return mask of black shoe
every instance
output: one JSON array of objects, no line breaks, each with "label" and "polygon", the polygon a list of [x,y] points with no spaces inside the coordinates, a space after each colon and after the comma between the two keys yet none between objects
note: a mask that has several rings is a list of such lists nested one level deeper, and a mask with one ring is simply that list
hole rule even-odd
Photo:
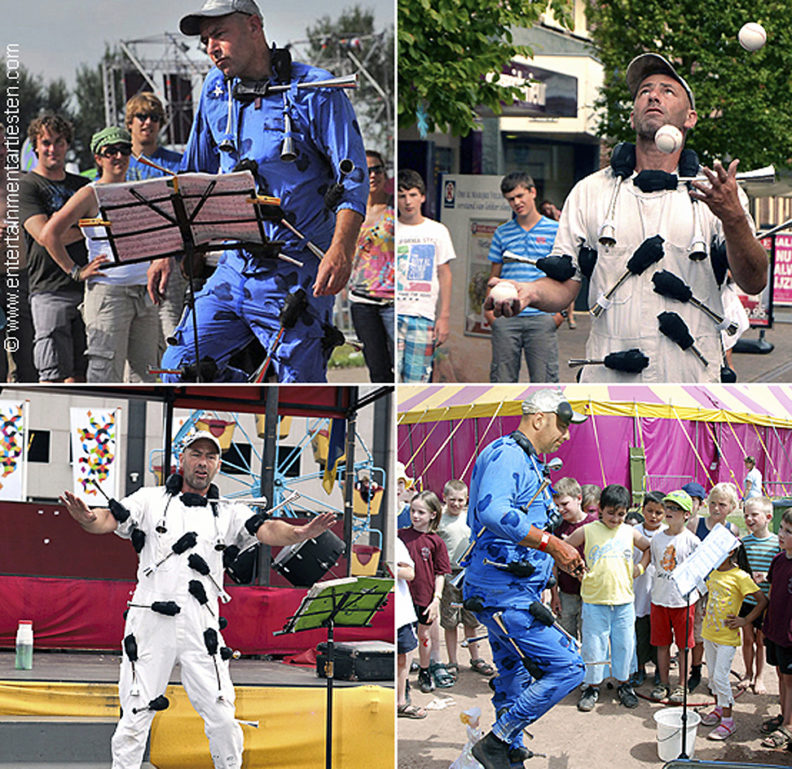
[{"label": "black shoe", "polygon": [[693,692],[701,682],[701,665],[691,666],[691,674],[688,680],[688,692]]},{"label": "black shoe", "polygon": [[508,758],[512,765],[512,769],[516,766],[520,768],[524,766],[523,762],[533,757],[535,753],[524,747],[510,749],[508,753]]},{"label": "black shoe", "polygon": [[492,732],[488,732],[487,735],[476,743],[472,748],[472,754],[482,765],[486,769],[511,769],[511,764],[509,756],[509,748],[508,744],[498,739]]},{"label": "black shoe", "polygon": [[592,686],[588,686],[583,692],[577,705],[578,710],[585,712],[592,711],[598,699],[599,695],[599,688]]},{"label": "black shoe", "polygon": [[435,684],[432,676],[428,669],[419,669],[418,682],[422,693],[431,693],[435,688]]},{"label": "black shoe", "polygon": [[633,687],[642,685],[646,679],[646,674],[645,670],[639,670],[634,673],[630,679],[630,683]]},{"label": "black shoe", "polygon": [[632,709],[637,707],[639,703],[638,699],[632,687],[629,683],[624,683],[618,687],[617,693],[621,704],[627,708]]}]

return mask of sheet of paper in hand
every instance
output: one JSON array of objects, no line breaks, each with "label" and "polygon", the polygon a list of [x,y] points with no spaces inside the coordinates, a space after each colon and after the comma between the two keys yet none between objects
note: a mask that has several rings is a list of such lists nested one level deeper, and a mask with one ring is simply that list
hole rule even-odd
[{"label": "sheet of paper in hand", "polygon": [[196,251],[208,251],[208,244],[235,241],[253,244],[268,243],[261,221],[268,218],[266,208],[271,207],[275,215],[281,214],[279,199],[258,197],[252,175],[249,170],[221,175],[188,173],[139,181],[97,185],[95,191],[99,207],[98,219],[80,221],[81,226],[104,227],[104,236],[110,247],[113,265],[184,254],[189,242]]}]

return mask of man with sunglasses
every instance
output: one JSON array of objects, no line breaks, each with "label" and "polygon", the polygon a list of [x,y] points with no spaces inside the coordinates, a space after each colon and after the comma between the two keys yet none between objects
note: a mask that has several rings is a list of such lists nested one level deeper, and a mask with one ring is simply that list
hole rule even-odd
[{"label": "man with sunglasses", "polygon": [[[78,308],[83,296],[82,286],[52,260],[41,240],[41,233],[50,217],[65,205],[72,196],[89,183],[88,179],[65,171],[66,157],[73,135],[72,124],[56,113],[45,113],[31,122],[27,132],[38,160],[35,167],[22,177],[19,186],[20,221],[23,225],[29,282],[30,303],[35,335],[33,352],[34,362],[40,382],[66,382],[85,381],[85,329]],[[85,265],[87,258],[83,235],[76,226],[64,231],[62,247],[67,253],[70,264]]]},{"label": "man with sunglasses", "polygon": [[[228,364],[232,356],[256,340],[270,353],[278,343],[269,371],[281,382],[325,382],[326,366],[338,335],[331,322],[334,297],[348,282],[360,226],[365,216],[368,182],[362,136],[350,102],[340,89],[331,87],[299,88],[305,82],[330,80],[332,73],[291,60],[288,50],[268,46],[261,13],[254,0],[207,0],[201,9],[180,19],[180,29],[187,36],[199,36],[214,66],[206,77],[183,161],[183,170],[228,173],[244,164],[251,167],[260,193],[280,198],[288,227],[279,220],[263,222],[267,239],[282,243],[279,252],[303,265],[229,248],[221,257],[217,268],[195,300],[201,359],[209,357],[217,364],[219,381],[246,381],[247,373]],[[191,313],[186,314],[175,333],[176,343],[166,350],[161,367],[182,371],[195,365]],[[301,289],[305,292],[305,304],[292,326],[280,320],[287,296]],[[307,246],[306,239],[325,252],[320,260]],[[182,374],[165,374],[164,381],[180,381]],[[349,174],[340,170],[351,164]]]},{"label": "man with sunglasses", "polygon": [[[159,98],[152,92],[145,91],[134,95],[128,101],[125,108],[125,125],[132,138],[132,153],[126,178],[129,182],[161,177],[167,173],[137,159],[142,155],[168,171],[178,172],[182,157],[179,153],[159,145],[159,137],[165,117],[164,108]],[[180,269],[174,269],[174,260],[169,257],[169,279],[162,285],[153,281],[149,286],[149,294],[157,306],[160,325],[160,358],[166,347],[165,340],[172,336],[182,316],[187,282]],[[158,273],[157,264],[150,265],[150,274]]]},{"label": "man with sunglasses", "polygon": [[179,171],[182,155],[159,145],[159,136],[165,117],[164,108],[159,98],[153,92],[140,92],[129,98],[125,108],[125,126],[131,135],[132,145],[132,154],[126,180],[135,181],[164,176],[163,172],[138,160],[139,155],[143,155],[160,166],[174,172]]},{"label": "man with sunglasses", "polygon": [[85,282],[83,310],[87,339],[86,355],[88,359],[87,381],[97,383],[129,381],[134,382],[152,382],[155,378],[147,372],[149,366],[156,365],[158,356],[158,321],[156,309],[147,293],[147,262],[108,267],[109,263],[106,228],[98,224],[82,227],[88,252],[88,264],[82,267],[72,261],[62,244],[63,236],[82,220],[98,216],[98,206],[94,189],[95,184],[121,183],[125,180],[132,148],[130,133],[120,127],[112,126],[99,131],[92,136],[91,147],[100,176],[96,182],[80,190],[48,222],[41,235],[42,242],[58,265],[76,281]]}]

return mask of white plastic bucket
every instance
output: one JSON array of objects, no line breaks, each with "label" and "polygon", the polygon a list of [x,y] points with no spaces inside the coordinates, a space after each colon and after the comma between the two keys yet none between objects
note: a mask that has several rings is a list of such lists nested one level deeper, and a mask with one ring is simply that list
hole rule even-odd
[{"label": "white plastic bucket", "polygon": [[[663,761],[671,761],[677,759],[682,751],[682,708],[677,707],[673,708],[664,708],[655,713],[653,717],[657,725],[657,746],[659,758]],[[686,718],[687,722],[685,752],[689,758],[693,758],[697,731],[701,718],[697,712],[688,709]]]}]

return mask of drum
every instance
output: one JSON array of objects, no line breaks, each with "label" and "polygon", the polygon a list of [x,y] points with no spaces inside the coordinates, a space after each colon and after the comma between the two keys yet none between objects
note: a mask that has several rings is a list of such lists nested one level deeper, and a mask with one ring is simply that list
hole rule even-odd
[{"label": "drum", "polygon": [[273,561],[272,568],[294,585],[300,587],[310,587],[322,577],[329,569],[333,567],[344,552],[345,548],[343,540],[331,531],[327,530],[315,538],[282,548]]}]

